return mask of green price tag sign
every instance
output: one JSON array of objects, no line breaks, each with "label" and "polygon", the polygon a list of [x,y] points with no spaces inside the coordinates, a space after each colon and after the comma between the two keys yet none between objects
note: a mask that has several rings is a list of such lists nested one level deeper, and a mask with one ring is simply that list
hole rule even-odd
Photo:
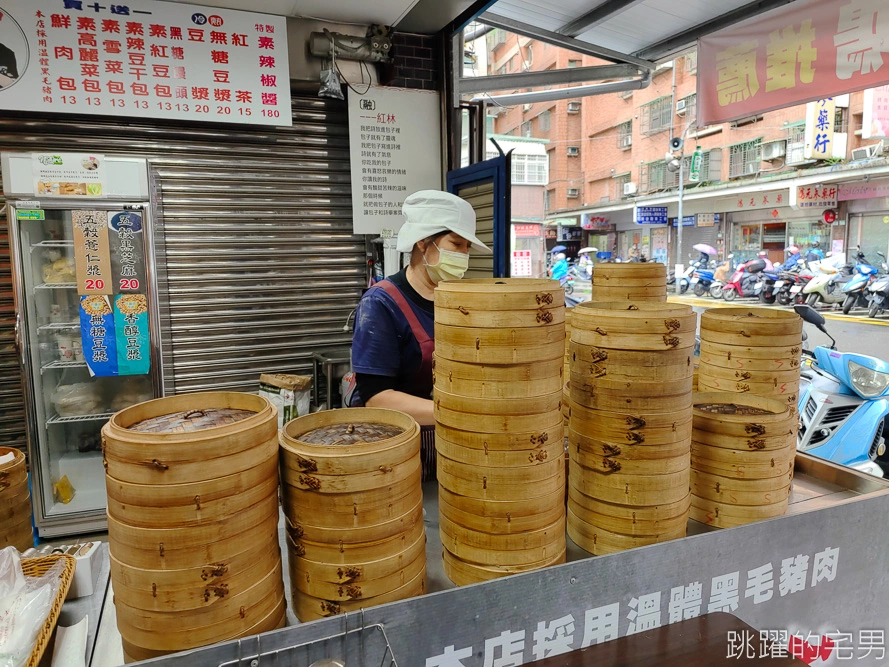
[{"label": "green price tag sign", "polygon": [[45,220],[45,211],[41,209],[33,209],[31,210],[16,210],[16,216],[17,220],[36,220],[40,221]]}]

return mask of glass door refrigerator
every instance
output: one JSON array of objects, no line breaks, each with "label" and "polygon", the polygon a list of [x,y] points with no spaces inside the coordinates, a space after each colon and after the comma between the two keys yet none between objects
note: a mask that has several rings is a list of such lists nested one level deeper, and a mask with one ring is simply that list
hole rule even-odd
[{"label": "glass door refrigerator", "polygon": [[147,166],[145,160],[70,153],[12,154],[2,155],[3,181],[10,232],[16,313],[16,345],[21,364],[35,523],[41,538],[105,530],[107,523],[101,428],[115,411],[160,395],[161,381],[156,289],[153,260],[152,212],[149,204]]}]

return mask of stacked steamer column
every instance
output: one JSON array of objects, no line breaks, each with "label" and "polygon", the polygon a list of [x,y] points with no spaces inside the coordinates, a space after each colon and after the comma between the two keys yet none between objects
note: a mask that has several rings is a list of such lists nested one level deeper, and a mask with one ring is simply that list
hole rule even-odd
[{"label": "stacked steamer column", "polygon": [[761,308],[726,308],[708,310],[702,315],[700,332],[701,342],[698,382],[700,392],[716,392],[747,393],[784,402],[792,413],[796,414],[799,391],[803,320],[793,312]]},{"label": "stacked steamer column", "polygon": [[578,545],[596,556],[685,536],[689,509],[689,464],[692,421],[692,382],[696,319],[691,307],[661,303],[594,302],[578,306],[572,313],[571,372],[571,412],[569,434],[570,469],[569,473],[568,534]]},{"label": "stacked steamer column", "polygon": [[592,286],[592,297],[594,301],[608,302],[627,301],[637,302],[644,301],[665,302],[667,297],[666,274],[666,265],[658,263],[600,263],[594,268]]},{"label": "stacked steamer column", "polygon": [[224,391],[168,397],[136,405],[115,414],[102,430],[108,500],[108,533],[116,615],[126,661],[141,660],[272,630],[285,624],[285,602],[278,537],[277,410],[265,397]]},{"label": "stacked steamer column", "polygon": [[25,456],[20,450],[8,447],[0,447],[0,484],[0,549],[14,545],[21,553],[33,546],[33,540],[31,518],[31,505]]},{"label": "stacked steamer column", "polygon": [[434,371],[434,395],[438,465],[440,525],[445,572],[458,586],[565,562],[565,479],[562,402],[565,341],[564,293],[556,281],[524,279],[482,279],[440,283],[435,292],[436,347]]},{"label": "stacked steamer column", "polygon": [[796,416],[784,401],[759,397],[750,394],[696,393],[694,403],[691,472],[692,491],[691,517],[700,522],[722,528],[733,527],[754,521],[783,515],[787,509],[793,475],[796,446]]},{"label": "stacked steamer column", "polygon": [[287,423],[281,432],[281,475],[293,604],[296,616],[304,622],[424,594],[426,566],[421,480],[420,429],[412,417],[400,412],[374,408],[352,408],[310,414]]}]

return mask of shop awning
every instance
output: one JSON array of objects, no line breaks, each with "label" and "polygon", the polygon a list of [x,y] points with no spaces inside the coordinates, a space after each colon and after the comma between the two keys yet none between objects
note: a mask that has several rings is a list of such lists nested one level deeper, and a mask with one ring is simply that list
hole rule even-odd
[{"label": "shop awning", "polygon": [[548,226],[555,226],[580,227],[580,221],[579,217],[571,217],[569,218],[558,218],[546,220],[544,224]]}]

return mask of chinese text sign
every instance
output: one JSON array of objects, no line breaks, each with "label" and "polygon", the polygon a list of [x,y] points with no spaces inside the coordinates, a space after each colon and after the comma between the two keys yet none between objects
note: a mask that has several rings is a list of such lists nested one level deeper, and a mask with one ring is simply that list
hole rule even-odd
[{"label": "chinese text sign", "polygon": [[348,97],[352,192],[353,226],[355,234],[377,234],[396,232],[403,224],[402,207],[405,198],[414,192],[425,189],[441,189],[440,107],[438,93],[371,86],[363,96],[350,91]]},{"label": "chinese text sign", "polygon": [[272,125],[291,125],[289,67],[284,17],[152,0],[122,0],[116,4],[74,0],[6,0],[0,13],[0,64],[0,109]]},{"label": "chinese text sign", "polygon": [[700,126],[733,120],[800,103],[873,87],[889,82],[889,62],[884,62],[885,41],[889,39],[889,9],[882,0],[841,0],[834,2],[819,0],[798,0],[788,5],[770,11],[699,39],[699,62],[708,64],[699,69],[697,82],[698,122]]}]

